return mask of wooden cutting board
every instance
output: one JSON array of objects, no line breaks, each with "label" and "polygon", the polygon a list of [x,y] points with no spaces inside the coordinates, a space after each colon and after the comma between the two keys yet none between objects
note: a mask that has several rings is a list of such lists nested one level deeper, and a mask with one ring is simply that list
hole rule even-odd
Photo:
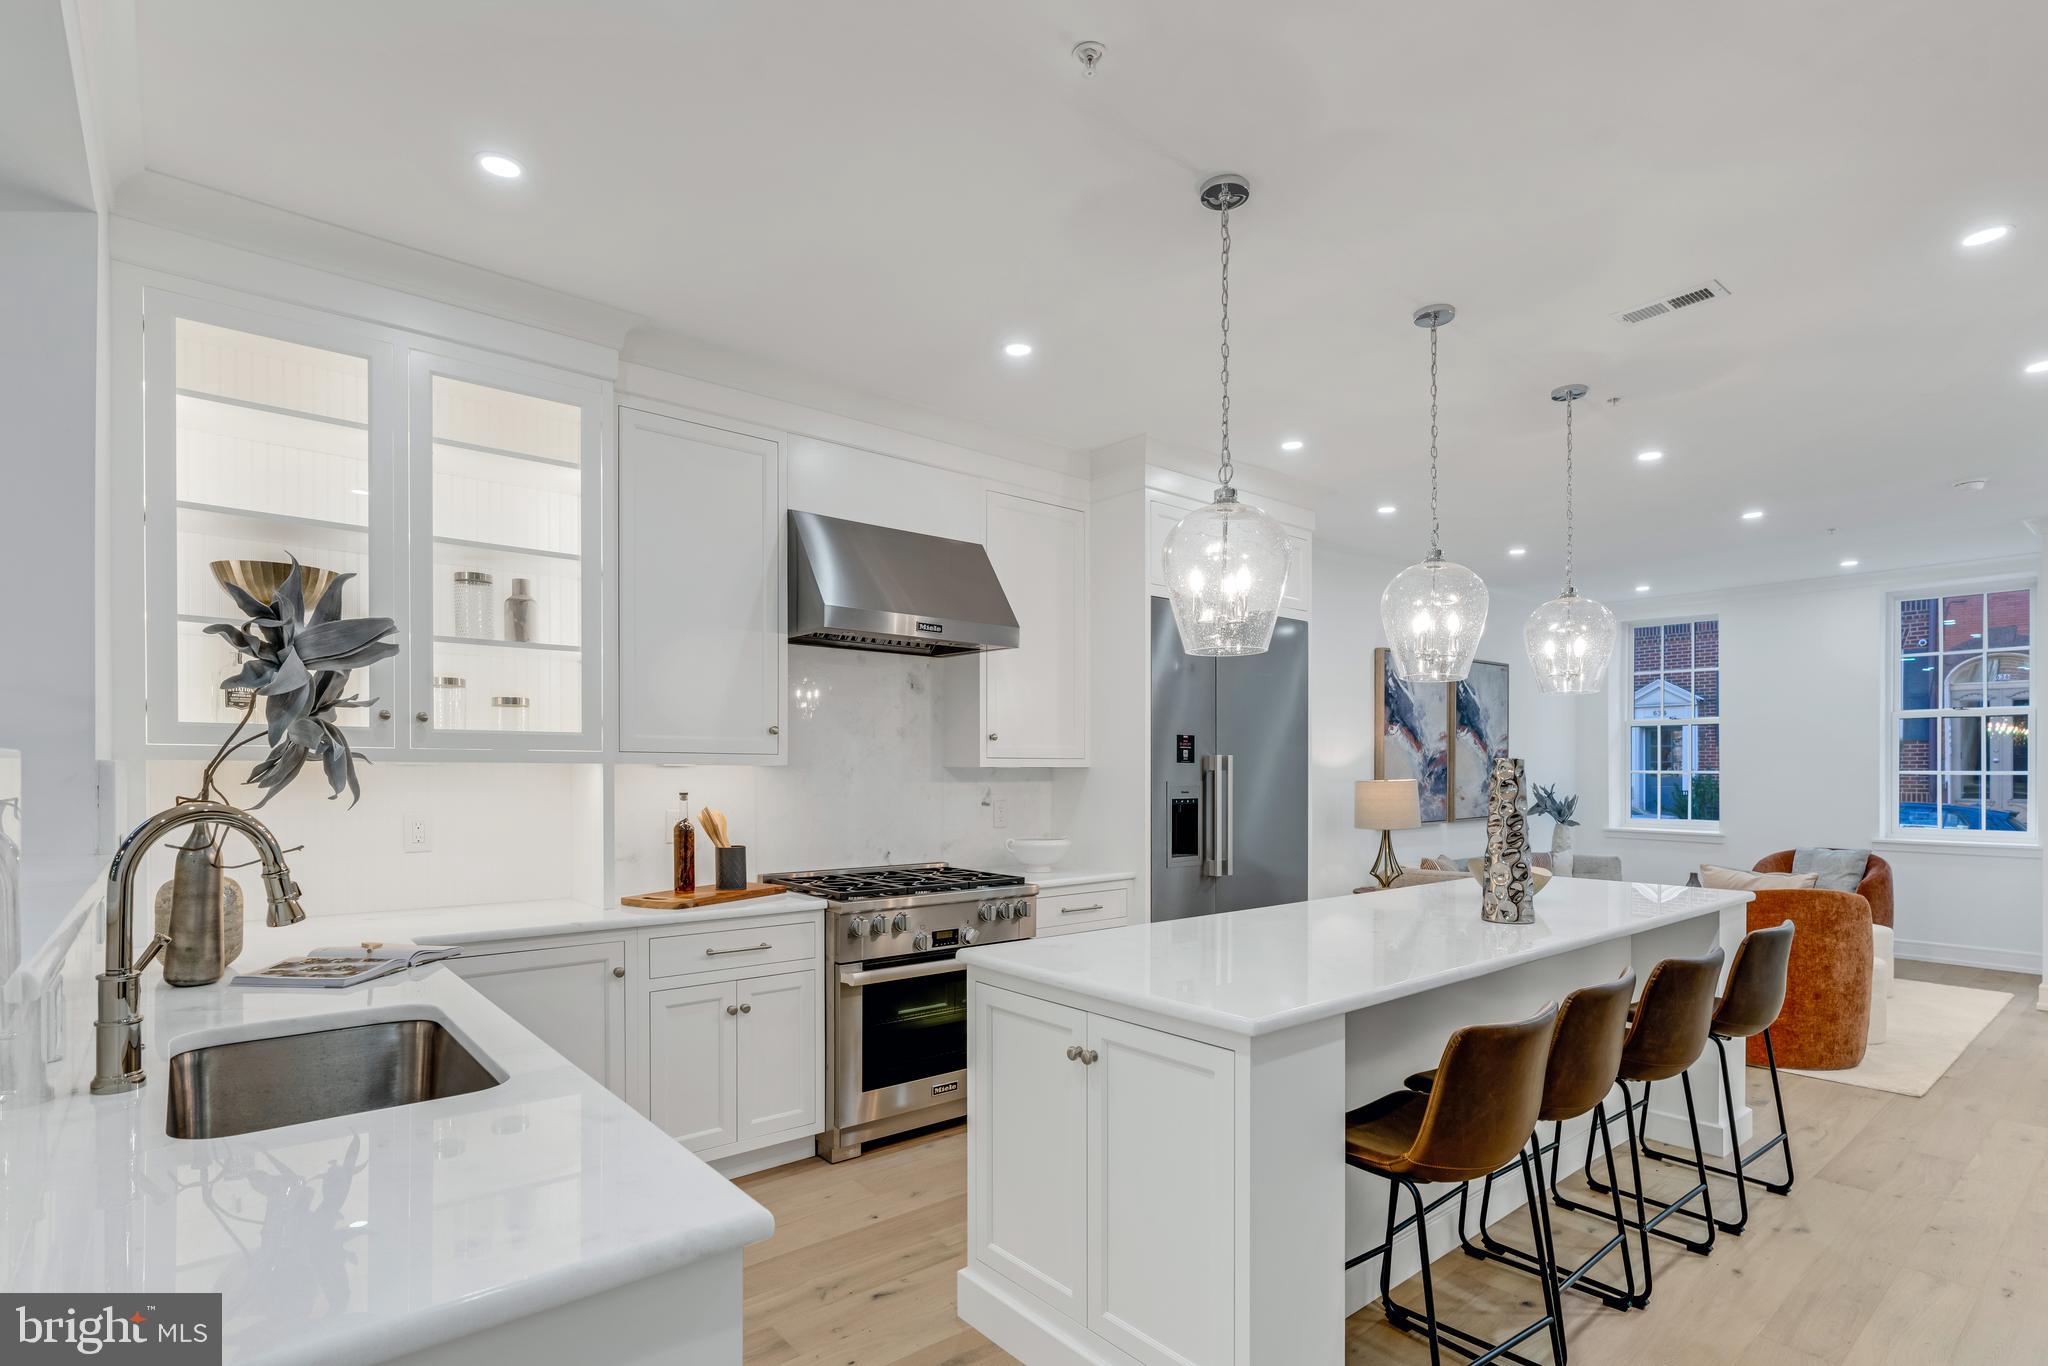
[{"label": "wooden cutting board", "polygon": [[720,890],[710,887],[701,887],[690,893],[661,892],[621,897],[621,904],[626,907],[642,909],[669,910],[697,909],[734,901],[780,894],[788,890],[780,885],[750,883],[742,889]]}]

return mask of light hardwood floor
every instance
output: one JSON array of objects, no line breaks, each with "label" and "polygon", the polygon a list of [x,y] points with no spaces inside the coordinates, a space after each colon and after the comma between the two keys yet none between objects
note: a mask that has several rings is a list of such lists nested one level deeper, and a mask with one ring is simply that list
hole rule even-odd
[{"label": "light hardwood floor", "polygon": [[[2048,1014],[2034,1009],[2037,978],[1902,962],[1901,975],[2012,992],[2015,997],[1926,1098],[1912,1099],[1799,1076],[1783,1078],[1799,1177],[1790,1197],[1753,1196],[1751,1227],[1703,1259],[1669,1243],[1653,1248],[1656,1294],[1647,1312],[1614,1313],[1580,1297],[1565,1307],[1574,1361],[1805,1366],[1815,1363],[2030,1363],[2048,1360]],[[745,1309],[749,1366],[976,1366],[1013,1360],[954,1317],[954,1271],[965,1262],[965,1143],[958,1128],[871,1150],[850,1164],[798,1163],[739,1183],[776,1214],[777,1233],[747,1255]],[[1496,1338],[1535,1314],[1534,1281],[1457,1255],[1436,1261],[1439,1308],[1451,1321]],[[1426,1363],[1427,1345],[1388,1328],[1376,1303],[1349,1320],[1349,1363]],[[1555,1215],[1561,1255],[1569,1256],[1593,1227],[1577,1215]],[[1758,1132],[1775,1131],[1767,1081],[1760,1071],[1749,1079]],[[1677,1183],[1676,1173],[1646,1173],[1653,1191]],[[1519,1213],[1501,1225],[1506,1237],[1526,1232]]]}]

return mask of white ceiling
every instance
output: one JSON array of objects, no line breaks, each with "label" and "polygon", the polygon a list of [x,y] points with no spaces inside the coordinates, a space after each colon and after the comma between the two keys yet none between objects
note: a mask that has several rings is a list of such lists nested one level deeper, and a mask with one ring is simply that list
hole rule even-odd
[{"label": "white ceiling", "polygon": [[[1394,559],[1419,555],[1425,538],[1426,337],[1407,321],[1417,305],[1448,299],[1461,314],[1444,336],[1445,549],[1498,582],[1554,580],[1561,564],[1561,416],[1546,394],[1565,380],[1593,387],[1579,424],[1580,580],[1606,596],[1829,575],[1850,555],[1867,570],[2032,551],[2021,517],[2048,511],[2048,377],[2022,377],[2022,363],[2048,355],[2048,177],[2041,173],[2048,7],[1967,0],[1940,9],[1894,0],[1694,6],[1487,0],[1451,5],[1135,0],[1120,5],[809,1],[187,0],[138,11],[143,157],[147,168],[612,305],[679,333],[852,388],[1079,449],[1139,433],[1214,449],[1216,218],[1195,203],[1196,184],[1219,169],[1250,176],[1254,201],[1235,218],[1233,407],[1239,456],[1328,488],[1323,530]],[[1630,328],[1611,314],[1717,277],[1731,297]],[[489,182],[471,162],[484,149],[519,157],[524,181]],[[1956,239],[1990,221],[2018,225],[2004,244],[1964,253]],[[1068,50],[1083,37],[1108,44],[1101,72],[1084,81]],[[1013,336],[1039,348],[1021,365],[999,354]],[[1966,474],[1993,480],[1985,495],[1950,490]]]}]

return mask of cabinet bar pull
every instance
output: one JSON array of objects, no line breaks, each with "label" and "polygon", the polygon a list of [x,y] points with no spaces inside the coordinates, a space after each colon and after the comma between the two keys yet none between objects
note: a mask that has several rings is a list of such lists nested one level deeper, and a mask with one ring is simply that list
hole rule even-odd
[{"label": "cabinet bar pull", "polygon": [[747,953],[770,950],[772,945],[765,941],[755,945],[730,948],[708,948],[704,951],[706,956],[719,956],[728,954]]},{"label": "cabinet bar pull", "polygon": [[1079,913],[1104,909],[1104,904],[1097,903],[1084,906],[1060,907],[1060,914]]}]

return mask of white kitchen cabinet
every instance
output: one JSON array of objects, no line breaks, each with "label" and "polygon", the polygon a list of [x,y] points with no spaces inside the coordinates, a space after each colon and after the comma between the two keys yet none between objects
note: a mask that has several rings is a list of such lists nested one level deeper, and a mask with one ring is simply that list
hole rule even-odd
[{"label": "white kitchen cabinet", "polygon": [[1127,880],[1062,888],[1056,892],[1042,892],[1037,899],[1037,937],[1045,937],[1118,927],[1127,924],[1131,886]]},{"label": "white kitchen cabinet", "polygon": [[620,1096],[626,1095],[625,1032],[626,974],[624,941],[612,939],[499,952],[471,950],[448,962],[453,971],[555,1051]]},{"label": "white kitchen cabinet", "polygon": [[817,1078],[822,1061],[820,1054],[821,988],[818,972],[808,970],[742,979],[736,985],[738,1010],[736,1127],[738,1141],[746,1142],[801,1129],[816,1130],[820,1117]]},{"label": "white kitchen cabinet", "polygon": [[782,452],[776,441],[622,406],[619,412],[618,548],[619,750],[729,762],[783,762],[787,727],[785,493]]},{"label": "white kitchen cabinet", "polygon": [[985,547],[1019,624],[1020,646],[947,661],[946,698],[949,758],[954,765],[968,767],[1076,767],[1088,763],[1088,559],[1086,514],[1077,509],[991,490],[985,497]]},{"label": "white kitchen cabinet", "polygon": [[1160,1366],[1201,1366],[1235,1362],[1236,1056],[1231,1050],[977,982],[972,1033],[970,1256],[1138,1361]]},{"label": "white kitchen cabinet", "polygon": [[647,995],[648,1059],[650,1074],[648,1117],[661,1129],[694,1150],[718,1148],[736,1141],[738,1108],[737,1043],[739,1031],[738,984],[729,980],[652,991]]}]

